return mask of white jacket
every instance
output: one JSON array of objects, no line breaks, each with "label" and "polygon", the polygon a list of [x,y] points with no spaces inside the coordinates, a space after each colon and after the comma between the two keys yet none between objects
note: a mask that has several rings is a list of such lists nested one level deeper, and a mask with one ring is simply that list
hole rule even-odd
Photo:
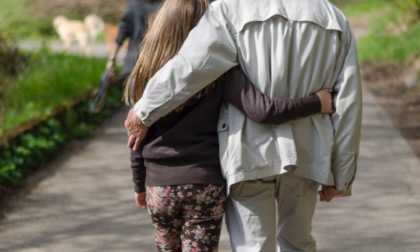
[{"label": "white jacket", "polygon": [[280,174],[293,166],[295,173],[323,184],[334,185],[349,195],[356,170],[361,132],[362,92],[355,40],[350,27],[343,14],[326,0],[219,0],[212,3],[199,23],[191,32],[177,56],[167,63],[149,82],[142,98],[135,106],[136,113],[145,124],[149,125],[176,107],[232,67],[239,64],[254,84],[266,94],[272,97],[301,97],[311,94],[324,87],[333,88],[336,93],[334,100],[336,113],[330,116],[318,114],[280,125],[264,125],[255,123],[231,105],[226,103],[220,114],[219,133],[220,150],[223,172],[229,185],[242,181]]}]

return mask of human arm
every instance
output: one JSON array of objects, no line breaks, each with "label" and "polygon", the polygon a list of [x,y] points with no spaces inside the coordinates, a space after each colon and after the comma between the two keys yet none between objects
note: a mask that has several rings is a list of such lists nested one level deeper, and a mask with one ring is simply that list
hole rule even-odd
[{"label": "human arm", "polygon": [[333,88],[336,94],[334,103],[336,107],[336,112],[331,117],[334,130],[334,144],[332,156],[331,170],[333,174],[335,186],[338,190],[343,191],[342,196],[351,195],[351,186],[355,178],[361,133],[362,110],[363,106],[361,80],[357,56],[356,43],[355,39],[349,27],[348,32],[343,34],[347,42],[346,51],[344,62],[337,79],[337,81]]},{"label": "human arm", "polygon": [[231,69],[220,81],[225,82],[227,86],[225,96],[227,100],[244,113],[252,120],[259,123],[268,124],[280,124],[295,119],[308,116],[317,113],[332,113],[332,107],[331,90],[326,89],[318,91],[317,94],[299,98],[270,98],[257,89],[246,76],[242,70],[238,66]]},{"label": "human arm", "polygon": [[116,62],[116,58],[120,49],[121,45],[116,42],[112,45],[109,55],[106,67],[110,76],[115,76],[116,72],[115,73]]},{"label": "human arm", "polygon": [[131,27],[132,19],[132,9],[129,4],[125,10],[119,22],[118,27],[118,32],[114,42],[111,48],[108,56],[107,67],[111,76],[114,76],[115,74],[116,59],[119,51],[124,41],[131,36],[133,27]]},{"label": "human arm", "polygon": [[[127,118],[126,125],[132,125],[137,124],[139,129],[143,123],[148,126],[177,107],[229,69],[238,64],[236,56],[237,54],[236,47],[231,34],[227,23],[220,12],[220,2],[215,1],[208,9],[195,28],[189,34],[178,54],[164,65],[149,81],[140,100],[135,104],[134,109],[137,115],[141,120],[134,118]],[[128,146],[136,149],[141,141],[141,137],[134,133],[127,127],[129,137]]]},{"label": "human arm", "polygon": [[144,160],[139,152],[131,150],[130,153],[130,157],[132,173],[132,179],[134,183],[135,197],[135,201],[138,206],[142,208],[146,208],[145,195],[145,190],[146,192],[145,185],[146,169],[144,164]]},{"label": "human arm", "polygon": [[134,109],[142,122],[149,126],[161,117],[165,115],[183,103],[196,93],[212,82],[232,67],[238,64],[236,47],[231,32],[226,21],[218,8],[213,7],[221,4],[218,2],[213,2],[209,7],[199,22],[191,31],[177,55],[167,62],[148,82],[142,97],[135,105]]}]

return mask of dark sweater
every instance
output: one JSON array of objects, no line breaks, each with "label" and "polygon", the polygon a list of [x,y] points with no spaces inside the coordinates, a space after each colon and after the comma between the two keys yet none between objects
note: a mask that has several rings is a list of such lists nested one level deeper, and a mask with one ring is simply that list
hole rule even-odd
[{"label": "dark sweater", "polygon": [[243,73],[240,67],[235,67],[218,79],[206,95],[197,99],[191,98],[181,112],[172,112],[166,116],[161,118],[150,127],[140,151],[131,153],[131,164],[136,192],[145,192],[145,185],[154,186],[203,183],[204,184],[224,184],[225,182],[222,176],[219,158],[219,150],[217,128],[220,107],[225,98],[253,120],[262,123],[280,123],[317,113],[321,110],[320,101],[316,95],[300,98],[275,98],[271,99],[263,94],[253,86]]}]

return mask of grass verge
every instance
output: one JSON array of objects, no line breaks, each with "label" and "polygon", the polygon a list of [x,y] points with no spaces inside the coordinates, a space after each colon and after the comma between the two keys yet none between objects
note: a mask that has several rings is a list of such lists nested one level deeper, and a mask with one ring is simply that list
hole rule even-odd
[{"label": "grass verge", "polygon": [[27,69],[17,77],[14,84],[4,97],[4,121],[0,128],[0,134],[12,129],[33,118],[48,114],[56,107],[65,105],[70,102],[76,97],[86,93],[96,85],[106,64],[103,59],[86,58],[72,55],[52,53],[45,48],[40,51],[28,56],[29,60]]},{"label": "grass verge", "polygon": [[4,33],[9,34],[13,37],[21,39],[38,40],[42,40],[56,38],[58,37],[51,23],[50,18],[45,17],[36,13],[31,12],[29,7],[32,5],[31,0],[1,0],[0,15],[0,30]]},{"label": "grass verge", "polygon": [[338,5],[343,11],[347,17],[356,19],[360,22],[365,22],[369,27],[369,31],[367,36],[358,40],[358,49],[359,59],[361,62],[370,61],[396,61],[403,62],[409,60],[412,56],[420,51],[420,44],[418,41],[420,37],[420,20],[412,20],[416,17],[415,9],[408,9],[407,4],[408,1],[386,0],[368,0],[362,1],[355,0],[351,1],[338,1]]}]

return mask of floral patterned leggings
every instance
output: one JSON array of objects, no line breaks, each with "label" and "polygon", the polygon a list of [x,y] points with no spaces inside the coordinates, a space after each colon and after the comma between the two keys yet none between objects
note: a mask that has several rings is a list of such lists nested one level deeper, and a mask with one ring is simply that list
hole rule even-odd
[{"label": "floral patterned leggings", "polygon": [[220,236],[226,198],[225,185],[197,184],[186,184],[184,185],[147,187],[147,195],[146,199],[155,232],[155,241],[158,251],[185,252],[214,251],[218,251],[218,244]]}]

